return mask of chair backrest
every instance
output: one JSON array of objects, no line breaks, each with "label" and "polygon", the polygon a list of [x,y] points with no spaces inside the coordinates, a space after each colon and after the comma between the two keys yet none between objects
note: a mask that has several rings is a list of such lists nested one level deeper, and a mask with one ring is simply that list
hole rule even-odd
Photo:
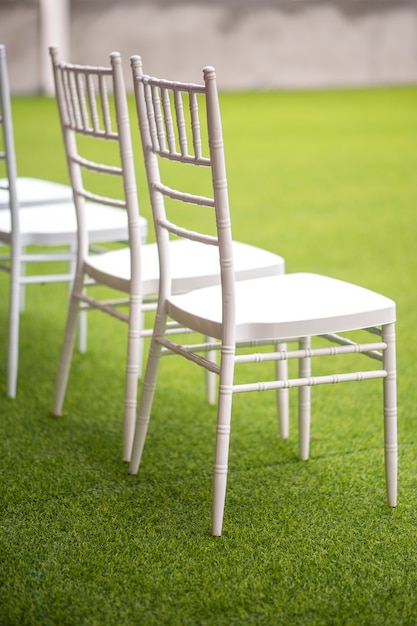
[{"label": "chair backrest", "polygon": [[17,171],[15,153],[9,84],[6,54],[6,49],[4,45],[0,45],[0,125],[1,129],[0,146],[0,162],[3,162],[5,174],[5,180],[9,197],[9,206],[11,210],[12,236],[16,245],[19,234],[19,211],[18,198],[16,186]]},{"label": "chair backrest", "polygon": [[[24,177],[18,177],[17,172],[11,105],[11,99],[8,76],[6,50],[5,45],[0,45],[0,210],[12,210],[12,225],[15,232],[19,224],[19,212],[15,209],[30,208],[51,204],[64,203],[66,204],[72,200],[71,189],[66,185],[42,178]],[[14,240],[17,235],[14,231]]]},{"label": "chair backrest", "polygon": [[140,268],[140,221],[127,101],[120,54],[115,52],[110,55],[111,67],[100,67],[72,64],[60,61],[57,47],[50,47],[58,107],[70,179],[77,213],[79,254],[86,255],[88,251],[88,235],[85,211],[86,203],[119,208],[127,211],[132,268]]},{"label": "chair backrest", "polygon": [[[232,238],[222,130],[219,102],[214,67],[203,68],[204,85],[164,80],[143,74],[141,58],[135,55],[131,61],[138,118],[160,259],[160,298],[167,298],[171,291],[169,248],[167,244],[170,236],[176,236],[218,247],[223,301],[228,303],[223,315],[234,321],[234,274]],[[195,194],[192,170],[204,168],[209,172],[209,184],[205,187],[206,195]],[[189,229],[188,211],[184,211],[184,205],[198,207],[197,228]],[[211,232],[207,226],[204,233],[200,229],[200,223],[207,223],[201,209],[212,209],[214,228]],[[223,342],[234,344],[233,324],[225,324],[229,337],[223,337]],[[168,161],[175,165],[175,172],[171,172],[165,166]],[[185,169],[185,173],[179,172],[179,165]],[[185,190],[187,183],[191,189]]]}]

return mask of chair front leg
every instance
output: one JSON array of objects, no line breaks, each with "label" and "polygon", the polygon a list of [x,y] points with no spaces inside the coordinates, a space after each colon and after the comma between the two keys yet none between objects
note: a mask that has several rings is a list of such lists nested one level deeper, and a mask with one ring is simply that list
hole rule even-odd
[{"label": "chair front leg", "polygon": [[388,506],[393,507],[397,506],[397,470],[398,460],[397,431],[397,403],[396,380],[396,353],[395,330],[395,324],[391,323],[382,327],[382,340],[387,344],[387,348],[383,351],[383,367],[386,372],[386,376],[383,380],[384,418],[384,432],[385,466],[387,498]]},{"label": "chair front leg", "polygon": [[19,330],[21,303],[21,296],[24,295],[24,288],[21,284],[20,279],[22,269],[22,265],[20,261],[20,249],[18,255],[15,254],[12,246],[11,249],[11,263],[9,293],[9,310],[8,333],[8,351],[7,374],[7,396],[14,399],[16,395],[18,368],[19,336]]},{"label": "chair front leg", "polygon": [[[299,439],[299,455],[301,460],[308,460],[309,456],[310,428],[311,402],[311,389],[309,385],[305,385],[298,388],[298,417]],[[308,378],[311,374],[311,358],[306,356],[299,359],[299,378]],[[311,342],[310,337],[300,338],[299,345],[300,350],[309,350]]]}]

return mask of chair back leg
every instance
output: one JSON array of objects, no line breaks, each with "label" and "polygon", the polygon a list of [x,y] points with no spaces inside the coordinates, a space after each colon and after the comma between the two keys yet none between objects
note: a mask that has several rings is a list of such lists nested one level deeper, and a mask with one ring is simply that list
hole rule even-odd
[{"label": "chair back leg", "polygon": [[[289,435],[289,390],[285,388],[277,390],[277,407],[279,427],[279,434],[282,439],[287,439]],[[278,360],[276,363],[276,380],[286,380],[288,377],[288,366],[286,360]],[[286,349],[286,344],[278,344],[276,348],[284,352]]]}]

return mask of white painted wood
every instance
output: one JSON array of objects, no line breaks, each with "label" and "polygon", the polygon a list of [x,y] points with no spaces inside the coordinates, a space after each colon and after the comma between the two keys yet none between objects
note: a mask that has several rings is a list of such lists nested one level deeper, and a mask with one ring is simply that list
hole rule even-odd
[{"label": "white painted wood", "polygon": [[[24,306],[25,289],[23,285],[63,281],[71,285],[74,273],[77,243],[77,226],[72,187],[46,180],[27,177],[18,177],[16,165],[10,96],[5,46],[0,45],[0,130],[3,134],[3,151],[0,155],[0,165],[4,165],[6,176],[0,179],[0,241],[6,246],[0,269],[7,271],[10,275],[8,349],[7,386],[7,395],[13,399],[16,395],[18,367],[19,315]],[[91,243],[120,240],[127,240],[127,220],[119,210],[104,207],[100,212],[96,206],[88,205],[87,210],[87,226]],[[60,260],[65,262],[65,270],[59,274],[47,275],[40,273],[29,277],[25,277],[25,263],[43,263],[51,260]],[[39,246],[67,246],[68,250],[60,254],[48,252],[29,253],[24,250],[30,245]],[[80,315],[79,347],[83,352],[86,348],[86,329]]]},{"label": "white painted wood", "polygon": [[[149,329],[144,328],[143,310],[155,310],[160,276],[157,244],[144,244],[139,212],[127,102],[120,55],[112,52],[110,67],[97,67],[61,62],[57,48],[50,49],[53,63],[57,96],[71,182],[74,192],[78,229],[78,252],[75,283],[71,298],[56,387],[53,413],[59,415],[62,411],[72,356],[77,311],[83,307],[99,309],[128,324],[128,339],[125,384],[123,442],[123,459],[129,461],[136,416],[137,384],[141,369],[142,338],[150,334]],[[219,283],[220,279],[217,250],[193,241],[175,241],[170,244],[172,262],[170,270],[175,294]],[[116,206],[128,222],[128,247],[98,255],[89,254],[88,215],[91,206],[104,215],[111,205]],[[285,270],[282,257],[236,241],[237,277],[268,276],[279,274]],[[120,159],[93,163],[76,140],[79,135],[101,142],[117,143]],[[119,198],[109,198],[90,188],[82,172],[100,172],[103,178],[119,178],[123,184]],[[115,308],[121,304],[98,300],[93,289],[87,293],[90,281],[116,289],[127,296],[128,314]],[[158,142],[163,135],[157,119],[154,125],[154,142]],[[212,381],[207,382],[207,399],[214,402],[214,395]],[[113,112],[110,94],[114,94],[115,107]],[[186,141],[183,134],[183,150]],[[170,329],[170,333],[181,329]]]},{"label": "white painted wood", "polygon": [[[237,257],[232,237],[220,112],[214,68],[208,66],[203,70],[204,84],[174,82],[143,75],[140,57],[131,57],[136,102],[156,232],[161,271],[158,307],[139,407],[129,472],[138,473],[150,417],[160,357],[170,354],[180,355],[219,377],[215,454],[213,474],[212,535],[222,535],[226,491],[233,394],[274,390],[279,394],[298,387],[299,442],[300,458],[306,461],[309,456],[311,389],[315,385],[382,379],[384,396],[384,428],[387,501],[389,506],[396,506],[397,462],[395,363],[395,303],[387,297],[353,284],[311,273],[279,274],[236,280]],[[174,293],[173,267],[174,263],[169,237],[173,234],[217,252],[221,284],[178,294]],[[192,166],[210,168],[212,187],[210,197],[173,189],[162,182],[159,161],[181,162],[189,171]],[[212,211],[216,227],[216,235],[189,229],[182,221],[176,224],[176,212],[169,202],[174,198],[197,211]],[[277,363],[270,379],[236,383],[234,370],[244,363],[258,363],[267,361]],[[186,345],[168,337],[169,321],[212,339],[205,344]],[[364,359],[364,370],[334,370],[332,357],[343,357],[346,362],[353,355]],[[317,358],[327,359],[329,374],[312,375],[312,363]],[[287,436],[287,394],[278,399],[279,410],[284,403],[281,432]],[[298,377],[289,377],[286,362],[293,358],[299,361]],[[359,330],[365,338],[360,341],[342,333]],[[313,344],[316,336],[331,343],[324,348]],[[220,364],[214,363],[211,354],[220,350]],[[254,351],[258,345],[270,346],[270,352]],[[244,347],[250,352],[244,355],[236,352]],[[204,129],[208,138],[208,146],[202,139]],[[294,350],[286,345],[294,342],[298,345]]]}]

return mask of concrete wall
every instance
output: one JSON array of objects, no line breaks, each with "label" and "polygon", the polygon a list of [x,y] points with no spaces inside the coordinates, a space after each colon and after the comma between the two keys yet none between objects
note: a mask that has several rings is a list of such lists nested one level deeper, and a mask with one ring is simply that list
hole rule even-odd
[{"label": "concrete wall", "polygon": [[[106,65],[110,51],[118,50],[125,60],[127,84],[130,84],[129,55],[142,54],[145,72],[188,80],[200,80],[202,67],[208,64],[216,66],[220,88],[229,89],[276,88],[306,88],[417,83],[417,0],[109,0],[70,0],[70,61]],[[38,92],[42,85],[39,0],[0,0],[0,42],[6,44],[12,90],[16,93]]]}]

